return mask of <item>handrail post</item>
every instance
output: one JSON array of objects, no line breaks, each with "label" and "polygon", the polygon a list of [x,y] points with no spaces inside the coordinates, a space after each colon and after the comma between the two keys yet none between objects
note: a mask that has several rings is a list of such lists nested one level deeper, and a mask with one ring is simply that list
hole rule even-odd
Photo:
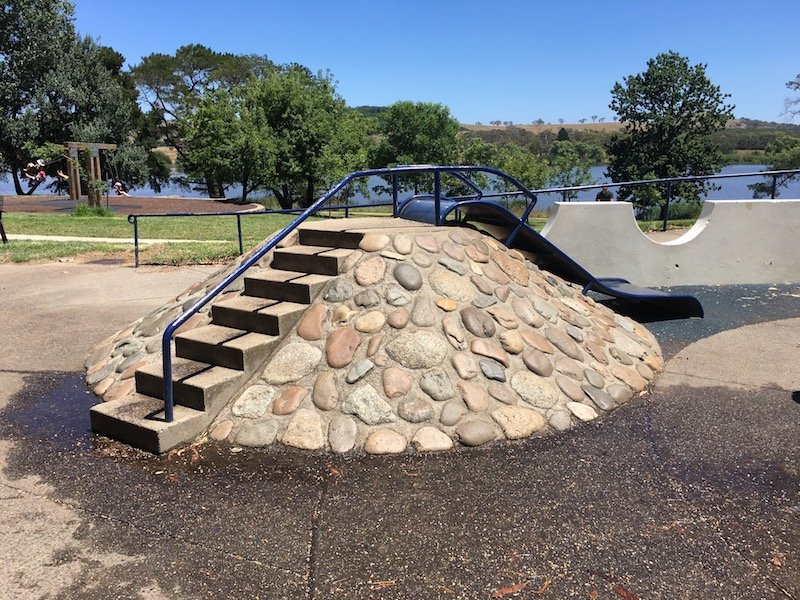
[{"label": "handrail post", "polygon": [[434,196],[435,218],[435,225],[441,225],[440,219],[441,191],[441,178],[440,173],[438,170],[434,172]]},{"label": "handrail post", "polygon": [[771,199],[774,200],[776,196],[777,182],[777,175],[773,175],[772,178],[771,195]]},{"label": "handrail post", "polygon": [[562,190],[562,201],[564,202],[569,202],[567,192],[566,190]]},{"label": "handrail post", "polygon": [[398,179],[397,174],[392,174],[392,193],[393,213],[393,217],[398,217]]},{"label": "handrail post", "polygon": [[138,226],[138,219],[136,215],[133,215],[134,237],[135,262],[135,268],[139,268],[139,249]]},{"label": "handrail post", "polygon": [[241,215],[237,213],[236,216],[238,236],[239,252],[240,255],[244,254],[243,249],[243,239],[241,219]]},{"label": "handrail post", "polygon": [[671,200],[672,190],[672,181],[667,182],[666,198],[666,202],[664,208],[663,218],[662,231],[666,231],[667,230],[669,214],[669,209]]}]

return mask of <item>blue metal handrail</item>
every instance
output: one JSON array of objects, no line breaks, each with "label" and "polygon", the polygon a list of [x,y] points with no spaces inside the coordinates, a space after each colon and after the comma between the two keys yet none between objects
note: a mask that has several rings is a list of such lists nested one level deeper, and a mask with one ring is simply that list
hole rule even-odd
[{"label": "blue metal handrail", "polygon": [[[162,338],[162,361],[164,384],[165,421],[170,422],[174,421],[174,401],[172,373],[171,342],[176,330],[198,312],[288,236],[303,222],[322,208],[324,204],[334,197],[347,185],[354,180],[372,176],[392,175],[393,217],[397,217],[398,176],[430,173],[434,175],[434,195],[436,224],[441,225],[440,201],[441,197],[441,173],[460,173],[481,172],[496,176],[507,181],[529,198],[530,210],[536,202],[536,196],[516,178],[498,169],[484,166],[452,166],[410,165],[398,167],[357,171],[346,176],[319,199],[306,209],[290,224],[267,242],[182,314],[171,322],[165,329]],[[457,176],[460,180],[465,181],[463,177]]]}]

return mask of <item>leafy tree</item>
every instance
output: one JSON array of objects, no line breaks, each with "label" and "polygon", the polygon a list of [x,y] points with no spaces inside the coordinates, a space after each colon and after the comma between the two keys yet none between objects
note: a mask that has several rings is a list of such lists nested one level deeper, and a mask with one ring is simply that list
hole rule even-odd
[{"label": "leafy tree", "polygon": [[558,132],[557,137],[557,141],[569,141],[570,139],[569,132],[563,127],[561,127]]},{"label": "leafy tree", "polygon": [[381,116],[381,128],[384,138],[375,149],[373,163],[377,168],[395,164],[451,164],[457,156],[459,124],[450,114],[449,109],[441,104],[404,101],[400,101],[391,105]]},{"label": "leafy tree", "polygon": [[[793,116],[800,114],[800,96],[792,98],[787,98],[785,101],[785,109],[787,113]],[[786,87],[796,92],[800,92],[800,73],[794,79],[786,83]]]},{"label": "leafy tree", "polygon": [[[727,96],[706,77],[705,65],[690,66],[688,59],[675,52],[667,52],[648,60],[646,72],[625,77],[624,83],[616,83],[611,91],[612,99],[610,107],[624,123],[623,134],[613,137],[608,149],[610,160],[607,175],[617,181],[713,174],[722,164],[722,155],[717,145],[711,140],[710,135],[724,127],[727,121],[733,117],[733,106],[725,103]],[[695,201],[713,185],[705,182],[693,182],[673,185],[675,195],[689,201]],[[637,190],[634,202],[640,206],[663,203],[659,193],[641,193]],[[621,188],[619,194],[620,198],[630,197],[632,190]]]},{"label": "leafy tree", "polygon": [[[590,163],[586,160],[581,158],[574,144],[568,141],[555,141],[551,148],[549,164],[550,169],[549,184],[558,187],[570,187],[593,184],[594,180],[590,171]],[[569,198],[577,197],[577,192],[566,192]]]},{"label": "leafy tree", "polygon": [[[767,145],[765,157],[769,164],[769,170],[787,170],[800,168],[800,138],[788,136],[782,136]],[[777,176],[774,182],[774,190],[772,181],[747,185],[753,192],[753,198],[771,198],[773,190],[776,197],[780,195],[779,189],[800,176],[800,174],[786,174]]]}]

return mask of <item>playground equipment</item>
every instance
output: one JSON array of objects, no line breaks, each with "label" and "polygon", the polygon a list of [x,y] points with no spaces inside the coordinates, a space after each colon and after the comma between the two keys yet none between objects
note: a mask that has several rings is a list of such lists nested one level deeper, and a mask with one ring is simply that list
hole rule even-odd
[{"label": "playground equipment", "polygon": [[[74,142],[66,142],[65,146],[69,160],[67,161],[69,193],[70,199],[79,201],[83,194],[79,166],[80,162],[79,151],[86,151],[85,161],[86,175],[89,181],[104,180],[102,173],[100,150],[112,151],[118,149],[116,144]],[[99,204],[99,192],[90,187],[86,194],[91,204]]]}]

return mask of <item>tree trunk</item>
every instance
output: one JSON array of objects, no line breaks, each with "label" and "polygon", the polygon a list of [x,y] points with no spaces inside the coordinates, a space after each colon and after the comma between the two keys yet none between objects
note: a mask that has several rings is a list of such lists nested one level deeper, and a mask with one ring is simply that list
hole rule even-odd
[{"label": "tree trunk", "polygon": [[306,186],[304,203],[303,207],[306,208],[310,206],[315,200],[315,189],[314,182],[313,178],[309,176],[307,179]]},{"label": "tree trunk", "polygon": [[219,181],[208,178],[207,181],[207,186],[208,194],[210,198],[224,198],[223,188]]},{"label": "tree trunk", "polygon": [[286,210],[292,208],[293,201],[291,193],[291,188],[287,185],[282,185],[281,189],[275,188],[271,188],[272,192],[278,201],[281,208]]}]

